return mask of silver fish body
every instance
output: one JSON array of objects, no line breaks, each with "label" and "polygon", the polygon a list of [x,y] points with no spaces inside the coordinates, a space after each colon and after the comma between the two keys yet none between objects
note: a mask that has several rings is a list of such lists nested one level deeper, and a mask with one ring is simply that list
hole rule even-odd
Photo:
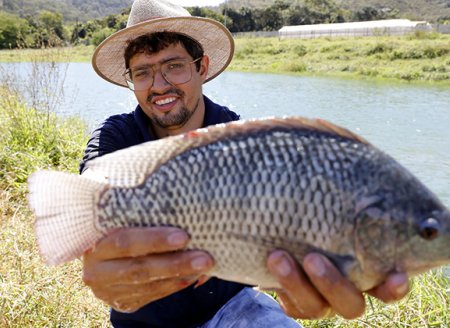
[{"label": "silver fish body", "polygon": [[300,262],[309,251],[323,252],[360,290],[367,290],[384,280],[388,273],[399,269],[413,274],[450,262],[450,213],[430,191],[396,161],[350,132],[326,122],[295,118],[286,118],[233,123],[192,132],[185,135],[152,142],[104,156],[89,163],[89,169],[105,181],[100,181],[54,172],[38,172],[30,178],[30,204],[36,215],[36,229],[42,254],[48,263],[60,263],[78,256],[109,232],[120,227],[175,226],[185,229],[191,237],[189,248],[206,250],[215,258],[215,268],[209,273],[220,278],[269,288],[279,286],[265,266],[267,255],[274,249],[285,249]]}]

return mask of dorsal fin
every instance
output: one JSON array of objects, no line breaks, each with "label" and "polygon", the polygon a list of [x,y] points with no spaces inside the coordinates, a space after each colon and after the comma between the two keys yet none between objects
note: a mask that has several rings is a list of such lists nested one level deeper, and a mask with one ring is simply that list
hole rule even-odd
[{"label": "dorsal fin", "polygon": [[130,187],[143,183],[147,177],[160,167],[165,162],[189,149],[207,145],[222,139],[258,132],[262,132],[282,127],[296,129],[320,132],[332,134],[364,144],[369,144],[364,139],[348,130],[321,119],[312,119],[300,117],[285,117],[277,118],[256,119],[230,122],[196,130],[180,135],[165,138],[135,146],[109,154],[88,162],[87,166],[93,175],[105,179],[112,186]]}]

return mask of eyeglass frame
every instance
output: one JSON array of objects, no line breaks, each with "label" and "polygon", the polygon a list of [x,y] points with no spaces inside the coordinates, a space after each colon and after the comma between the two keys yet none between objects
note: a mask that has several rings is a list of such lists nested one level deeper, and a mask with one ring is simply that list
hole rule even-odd
[{"label": "eyeglass frame", "polygon": [[[159,66],[159,70],[161,73],[161,75],[164,79],[166,81],[173,86],[186,83],[190,81],[192,78],[192,68],[191,64],[195,63],[202,59],[203,59],[204,55],[191,61],[190,62],[188,58],[178,58],[170,59],[161,63],[151,64],[153,65],[148,65],[148,68],[152,69],[153,74],[151,84],[148,86],[150,87],[153,85],[155,76],[157,71],[154,67]],[[161,66],[165,64],[169,63],[173,61],[178,61],[181,60],[186,61],[189,66],[191,70],[191,75],[189,79],[184,82],[180,83],[174,83],[168,80],[165,75],[161,72]],[[127,76],[131,76],[132,70],[131,66],[130,68],[126,69],[124,73],[121,74],[124,78],[126,82],[129,89],[133,91],[142,91],[146,89],[139,90],[134,89],[134,83],[131,78],[127,78]]]}]

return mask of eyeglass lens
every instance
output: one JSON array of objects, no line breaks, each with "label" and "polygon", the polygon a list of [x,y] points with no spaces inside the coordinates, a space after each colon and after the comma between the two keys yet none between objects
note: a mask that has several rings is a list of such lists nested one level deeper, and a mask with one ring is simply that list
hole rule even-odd
[{"label": "eyeglass lens", "polygon": [[[188,82],[192,77],[192,69],[191,65],[200,59],[200,58],[193,61],[190,61],[186,59],[176,59],[160,64],[160,72],[167,82],[171,84],[182,84]],[[125,75],[128,85],[131,90],[140,91],[148,89],[152,86],[156,69],[152,66],[146,66],[128,70]]]}]

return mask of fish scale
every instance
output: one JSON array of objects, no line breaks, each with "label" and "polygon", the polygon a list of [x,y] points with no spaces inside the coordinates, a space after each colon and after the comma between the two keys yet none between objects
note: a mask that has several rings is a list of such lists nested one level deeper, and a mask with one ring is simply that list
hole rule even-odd
[{"label": "fish scale", "polygon": [[[30,205],[36,214],[36,231],[41,252],[48,263],[60,263],[78,256],[109,232],[122,227],[175,226],[186,230],[190,236],[188,248],[205,250],[213,256],[216,264],[209,274],[224,279],[266,287],[278,287],[278,283],[269,273],[265,264],[268,254],[279,247],[286,250],[300,262],[309,251],[318,251],[325,255],[362,291],[381,283],[389,272],[401,270],[412,274],[450,262],[450,214],[438,199],[405,169],[391,158],[352,133],[325,121],[300,118],[282,118],[231,123],[159,140],[109,154],[88,163],[88,170],[95,174],[89,178],[55,172],[38,172],[30,178]],[[60,232],[65,240],[54,239]]]},{"label": "fish scale", "polygon": [[[325,213],[331,213],[332,209],[326,210],[322,205],[322,193],[330,191],[328,184],[316,176],[324,172],[323,167],[311,163],[303,153],[289,151],[292,140],[299,140],[296,146],[306,152],[321,154],[316,145],[324,146],[320,139],[314,136],[298,136],[296,131],[279,131],[275,133],[262,133],[246,138],[240,138],[223,141],[223,145],[211,145],[186,151],[162,166],[149,177],[143,185],[132,189],[124,188],[112,188],[100,201],[100,207],[104,208],[111,207],[116,208],[108,216],[120,218],[118,222],[127,222],[127,226],[144,226],[173,225],[185,229],[191,236],[191,248],[208,250],[216,260],[215,267],[211,273],[224,279],[235,280],[237,276],[245,276],[245,283],[277,287],[277,283],[263,266],[269,250],[280,247],[299,253],[297,249],[329,248],[331,236],[327,227]],[[304,211],[289,211],[281,205],[284,199],[296,199],[297,204],[305,204]],[[294,226],[303,227],[291,234],[298,241],[292,245],[288,232],[291,221],[299,222]],[[303,190],[294,184],[276,184],[285,175],[285,181],[294,181],[305,180]],[[148,204],[147,197],[139,197],[137,193],[145,195],[145,190],[157,190],[157,194],[147,193],[148,197],[152,197],[152,204]],[[338,221],[339,216],[328,214],[333,220],[330,224],[345,225],[345,221]],[[190,175],[185,173],[183,168],[196,163]],[[206,237],[219,231],[223,232],[213,241]],[[240,273],[242,269],[249,266],[249,257],[254,257],[253,266]],[[173,203],[174,199],[183,199],[184,203],[177,206]],[[255,216],[259,216],[263,219],[258,223],[251,220]],[[209,161],[202,160],[212,153],[214,160]],[[208,222],[208,232],[200,229],[205,227],[203,222]],[[297,170],[286,168],[287,165],[301,167]],[[250,181],[250,187],[239,182],[245,180]],[[106,215],[99,215],[105,218],[105,222],[111,222]],[[252,145],[258,145],[255,152],[251,149]],[[309,138],[319,139],[313,144]],[[177,212],[179,208],[184,208],[184,213]],[[205,205],[214,200],[212,206]],[[304,171],[308,172],[306,176],[300,173]],[[252,159],[255,154],[259,161]],[[252,206],[250,199],[256,200]],[[230,256],[222,256],[226,251]],[[297,254],[301,259],[305,254]],[[104,228],[112,229],[111,224]],[[257,193],[248,191],[253,188]],[[327,147],[326,151],[330,151],[332,147]]]}]

